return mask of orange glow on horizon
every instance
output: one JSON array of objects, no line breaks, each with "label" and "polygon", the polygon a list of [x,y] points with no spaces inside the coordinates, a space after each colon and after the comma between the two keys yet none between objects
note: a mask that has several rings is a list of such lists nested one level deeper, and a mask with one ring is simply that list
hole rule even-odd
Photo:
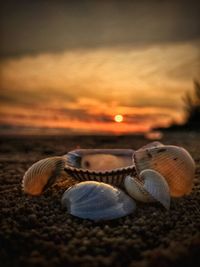
[{"label": "orange glow on horizon", "polygon": [[[149,112],[150,116],[144,120],[144,116],[139,120],[134,121],[124,120],[123,123],[119,123],[118,122],[116,126],[115,116],[113,116],[113,121],[99,121],[97,120],[102,113],[97,114],[89,120],[84,120],[80,118],[73,118],[67,117],[63,114],[49,109],[42,109],[42,107],[34,108],[36,109],[25,107],[18,107],[12,108],[9,106],[3,105],[0,114],[0,124],[5,125],[11,125],[15,128],[16,127],[27,127],[33,129],[44,129],[42,128],[51,129],[57,129],[66,130],[66,133],[75,132],[92,132],[97,134],[106,133],[115,133],[119,134],[121,133],[144,132],[148,132],[156,122],[163,126],[166,126],[170,124],[170,118],[166,116],[161,118],[161,119],[157,118],[157,113],[160,109],[155,109],[153,113],[153,108],[145,108],[145,112],[143,109],[136,110],[135,107],[133,110],[136,114],[140,112],[142,113],[144,112],[145,118]],[[40,110],[40,114],[38,114],[38,109]],[[129,114],[129,108],[126,113]],[[108,116],[112,116],[109,113]],[[162,119],[162,123],[159,121]]]},{"label": "orange glow on horizon", "polygon": [[16,132],[18,128],[43,129],[64,129],[68,132],[93,132],[100,134],[105,132],[120,133],[147,132],[154,127],[167,126],[172,122],[184,122],[183,104],[182,97],[188,90],[192,90],[193,83],[191,82],[197,70],[197,63],[196,59],[199,51],[194,44],[176,44],[154,45],[147,47],[132,48],[128,50],[124,47],[118,48],[97,48],[82,50],[65,51],[58,53],[53,52],[21,56],[3,60],[0,64],[1,72],[0,95],[0,131],[8,129]]}]

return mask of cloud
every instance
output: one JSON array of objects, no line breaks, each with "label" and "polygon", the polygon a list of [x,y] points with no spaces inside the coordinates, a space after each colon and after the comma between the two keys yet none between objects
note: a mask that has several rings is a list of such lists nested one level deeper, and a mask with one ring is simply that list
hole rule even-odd
[{"label": "cloud", "polygon": [[131,47],[170,43],[175,42],[183,42],[199,38],[200,34],[199,7],[199,1],[186,1],[182,0],[166,1],[149,0],[137,1],[124,0],[118,1],[100,1],[96,0],[90,1],[40,1],[8,0],[6,1],[1,1],[1,34],[2,38],[0,48],[1,56],[10,56],[37,53],[62,51],[72,49],[78,49],[120,47]]},{"label": "cloud", "polygon": [[58,54],[46,53],[35,56],[26,56],[19,58],[11,58],[0,62],[1,74],[0,92],[1,116],[0,124],[31,125],[38,126],[75,128],[88,129],[92,125],[91,129],[111,129],[114,114],[123,114],[125,118],[124,129],[129,130],[135,128],[146,129],[156,124],[168,124],[171,119],[182,120],[182,101],[181,97],[187,90],[191,90],[193,86],[192,79],[198,74],[199,54],[196,42],[192,43],[160,45],[128,49],[96,49],[68,51]]}]

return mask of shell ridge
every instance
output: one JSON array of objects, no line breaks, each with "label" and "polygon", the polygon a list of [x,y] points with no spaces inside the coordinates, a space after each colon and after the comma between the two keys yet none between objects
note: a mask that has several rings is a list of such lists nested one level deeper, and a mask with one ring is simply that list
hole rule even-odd
[{"label": "shell ridge", "polygon": [[56,180],[61,174],[62,170],[63,172],[64,164],[62,157],[59,162],[59,160],[58,160],[55,165],[55,169],[52,172],[52,173],[43,189],[43,191],[44,191],[53,184]]}]

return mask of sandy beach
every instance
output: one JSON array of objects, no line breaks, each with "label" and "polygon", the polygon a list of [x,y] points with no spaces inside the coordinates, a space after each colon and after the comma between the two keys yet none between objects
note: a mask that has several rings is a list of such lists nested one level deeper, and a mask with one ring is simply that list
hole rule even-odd
[{"label": "sandy beach", "polygon": [[151,141],[139,136],[42,136],[21,136],[1,137],[0,168],[0,263],[5,267],[20,267],[24,266],[37,267],[73,266],[90,267],[110,266],[125,267],[147,267],[199,266],[200,260],[200,133],[166,133],[161,141],[165,144],[181,145],[188,150],[195,160],[197,166],[193,191],[190,195],[177,199],[172,199],[170,211],[165,210],[158,204],[147,204],[137,203],[137,209],[135,213],[120,219],[98,223],[77,218],[70,215],[61,207],[61,197],[64,191],[76,181],[70,179],[66,181],[60,180],[40,196],[36,197],[26,196],[21,189],[21,183],[24,172],[36,161],[49,156],[62,155],[75,148],[131,148],[136,149]]}]

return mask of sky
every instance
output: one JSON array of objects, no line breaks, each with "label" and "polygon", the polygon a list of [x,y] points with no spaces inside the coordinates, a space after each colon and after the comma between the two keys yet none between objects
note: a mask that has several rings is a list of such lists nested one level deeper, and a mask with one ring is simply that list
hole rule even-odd
[{"label": "sky", "polygon": [[[119,133],[146,132],[157,126],[166,126],[175,121],[180,123],[184,120],[183,103],[182,99],[185,93],[193,90],[193,79],[200,79],[200,22],[199,18],[200,8],[199,1],[158,0],[144,1],[125,0],[121,1],[97,0],[64,1],[38,0],[15,1],[7,0],[0,3],[0,120],[0,132],[8,128],[16,133],[21,129],[60,129],[67,133]],[[115,123],[114,116],[118,114],[123,115],[124,119],[122,123]]]}]

